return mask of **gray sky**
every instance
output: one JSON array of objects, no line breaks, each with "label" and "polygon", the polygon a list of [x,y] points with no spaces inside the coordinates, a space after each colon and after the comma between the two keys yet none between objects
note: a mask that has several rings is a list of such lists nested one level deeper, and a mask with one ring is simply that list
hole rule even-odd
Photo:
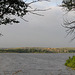
[{"label": "gray sky", "polygon": [[[26,22],[22,20],[19,18],[17,18],[21,21],[20,22],[19,24],[7,25],[6,26],[4,25],[0,26],[0,33],[1,31],[4,36],[0,37],[0,48],[16,47],[52,47],[50,48],[55,47],[75,47],[75,39],[74,41],[70,43],[70,41],[72,37],[72,35],[69,36],[65,38],[65,37],[67,33],[64,31],[67,30],[60,25],[63,24],[63,17],[65,12],[62,8],[55,6],[61,3],[61,0],[50,0],[52,1],[51,3],[45,2],[33,4],[32,6],[34,9],[34,6],[36,6],[35,9],[36,7],[41,8],[45,8],[43,9],[51,8],[50,10],[46,11],[41,11],[37,13],[45,15],[43,16],[39,16],[32,14],[30,14],[30,13],[25,16],[24,16],[26,20],[30,21],[28,22]],[[69,13],[70,15],[69,17],[73,16],[73,13]]]}]

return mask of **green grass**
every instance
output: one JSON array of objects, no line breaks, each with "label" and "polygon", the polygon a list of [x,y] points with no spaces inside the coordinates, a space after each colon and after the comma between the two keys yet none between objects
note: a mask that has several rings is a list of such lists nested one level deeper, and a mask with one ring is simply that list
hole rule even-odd
[{"label": "green grass", "polygon": [[66,66],[71,68],[75,70],[75,56],[74,56],[71,58],[70,56],[68,60],[67,59],[65,64]]}]

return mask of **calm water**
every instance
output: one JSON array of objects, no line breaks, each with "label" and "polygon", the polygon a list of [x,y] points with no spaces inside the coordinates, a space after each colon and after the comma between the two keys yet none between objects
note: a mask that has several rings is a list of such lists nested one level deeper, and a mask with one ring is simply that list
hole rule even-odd
[{"label": "calm water", "polygon": [[23,53],[24,54],[10,53],[11,54],[7,53],[5,54],[0,54],[0,75],[75,75],[75,70],[71,70],[71,69],[66,67],[64,64],[66,60],[69,56],[73,57],[71,56],[75,55],[75,53],[58,53],[54,54],[56,53],[48,54],[50,53],[46,54],[39,54],[29,53],[31,54]]}]

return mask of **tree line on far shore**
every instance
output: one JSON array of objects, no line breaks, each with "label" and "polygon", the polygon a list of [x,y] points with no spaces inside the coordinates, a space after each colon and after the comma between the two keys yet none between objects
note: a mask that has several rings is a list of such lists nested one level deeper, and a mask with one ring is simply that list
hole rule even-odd
[{"label": "tree line on far shore", "polygon": [[0,49],[0,53],[75,53],[75,48],[41,48],[35,47],[33,48],[10,48]]}]

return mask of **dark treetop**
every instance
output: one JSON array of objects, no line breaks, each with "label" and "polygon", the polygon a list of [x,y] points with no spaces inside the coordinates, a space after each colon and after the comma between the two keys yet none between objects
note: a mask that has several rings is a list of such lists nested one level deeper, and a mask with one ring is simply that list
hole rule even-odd
[{"label": "dark treetop", "polygon": [[[64,23],[63,27],[64,25],[65,29],[66,27],[67,29],[68,34],[70,34],[74,33],[74,35],[72,39],[73,41],[75,38],[75,20],[69,21],[70,20],[65,20]],[[66,9],[68,12],[73,11],[75,11],[75,0],[63,0],[62,5],[62,7],[66,8]],[[68,14],[68,13],[67,12],[67,14]],[[72,18],[72,17],[71,16],[71,18]]]},{"label": "dark treetop", "polygon": [[3,24],[7,25],[5,24],[10,23],[19,23],[19,21],[18,21],[14,18],[10,18],[10,15],[16,15],[22,17],[25,15],[27,15],[25,14],[29,11],[26,10],[28,6],[29,5],[24,2],[25,1],[19,0],[0,0],[0,25]]}]

